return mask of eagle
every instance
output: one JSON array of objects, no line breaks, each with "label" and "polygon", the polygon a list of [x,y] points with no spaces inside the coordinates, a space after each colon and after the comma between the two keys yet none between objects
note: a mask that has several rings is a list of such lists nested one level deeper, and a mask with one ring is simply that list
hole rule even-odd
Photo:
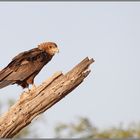
[{"label": "eagle", "polygon": [[35,87],[34,80],[35,77],[46,64],[52,59],[55,54],[59,52],[59,50],[55,42],[45,42],[40,44],[35,48],[31,49],[31,50],[20,53],[12,59],[12,60],[5,68],[0,71],[0,89],[5,87],[9,85],[17,84],[21,86],[24,90],[24,88],[28,88],[29,90],[29,84],[33,85],[33,87]]}]

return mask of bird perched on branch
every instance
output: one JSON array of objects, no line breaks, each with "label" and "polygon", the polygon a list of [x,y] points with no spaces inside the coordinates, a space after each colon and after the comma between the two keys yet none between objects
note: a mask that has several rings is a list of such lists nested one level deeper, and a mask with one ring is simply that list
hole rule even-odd
[{"label": "bird perched on branch", "polygon": [[23,88],[28,88],[31,83],[34,87],[34,79],[35,77],[40,71],[43,67],[45,65],[51,60],[54,55],[54,54],[59,52],[59,50],[56,44],[52,42],[44,42],[46,43],[42,43],[36,48],[34,48],[28,51],[23,52],[14,57],[10,63],[2,70],[0,72],[0,88],[2,88],[12,84],[17,84],[21,86]]}]

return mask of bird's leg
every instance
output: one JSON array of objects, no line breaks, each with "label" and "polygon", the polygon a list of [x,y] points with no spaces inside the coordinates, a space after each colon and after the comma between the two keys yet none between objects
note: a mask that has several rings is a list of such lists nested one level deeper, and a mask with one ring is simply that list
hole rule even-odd
[{"label": "bird's leg", "polygon": [[35,90],[36,87],[34,83],[34,75],[30,76],[27,80],[27,83],[30,85],[32,85],[32,88],[31,86],[30,91],[33,90]]},{"label": "bird's leg", "polygon": [[29,87],[27,87],[27,89],[23,92],[29,93],[31,91]]}]

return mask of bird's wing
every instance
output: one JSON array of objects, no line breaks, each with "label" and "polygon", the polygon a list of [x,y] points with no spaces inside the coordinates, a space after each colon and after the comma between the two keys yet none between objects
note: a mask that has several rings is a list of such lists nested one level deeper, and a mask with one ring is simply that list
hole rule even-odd
[{"label": "bird's wing", "polygon": [[27,78],[31,75],[39,69],[37,68],[43,67],[44,64],[40,61],[42,60],[41,54],[44,53],[37,49],[32,49],[32,50],[22,53],[13,58],[11,62],[9,63],[7,67],[3,69],[0,73],[0,88],[1,88],[7,85],[15,83],[18,79],[19,80],[21,81]]},{"label": "bird's wing", "polygon": [[20,64],[21,62],[22,61],[26,59],[28,59],[28,60],[32,58],[38,56],[36,55],[40,54],[41,50],[37,49],[39,48],[35,48],[33,49],[32,49],[28,51],[23,52],[14,57],[10,63],[9,63],[7,67],[11,67],[11,66]]},{"label": "bird's wing", "polygon": [[36,56],[40,53],[36,47],[35,49],[34,49],[21,53],[13,58],[11,62],[2,70],[0,72],[0,81],[2,81],[2,80],[13,72],[14,72],[23,64],[25,64],[25,60],[27,63],[27,61]]}]

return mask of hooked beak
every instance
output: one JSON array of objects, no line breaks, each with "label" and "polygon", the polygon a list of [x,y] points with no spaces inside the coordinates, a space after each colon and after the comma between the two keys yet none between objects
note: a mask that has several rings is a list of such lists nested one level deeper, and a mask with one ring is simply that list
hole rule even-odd
[{"label": "hooked beak", "polygon": [[59,53],[59,49],[57,47],[55,50],[56,53]]}]

